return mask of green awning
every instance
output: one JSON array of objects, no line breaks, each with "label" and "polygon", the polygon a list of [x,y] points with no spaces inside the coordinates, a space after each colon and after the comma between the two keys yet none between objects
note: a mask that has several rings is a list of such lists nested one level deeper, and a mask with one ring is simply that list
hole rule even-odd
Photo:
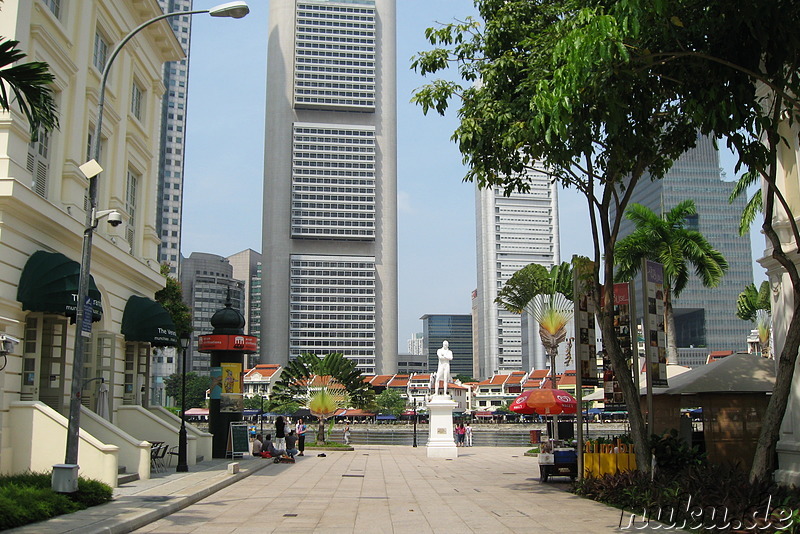
[{"label": "green awning", "polygon": [[[77,297],[81,265],[60,253],[40,250],[31,255],[23,269],[18,286],[17,299],[22,305],[23,310],[59,314],[75,319],[77,308]],[[101,295],[92,277],[90,275],[88,294],[92,302],[92,322],[100,321],[102,317]]]},{"label": "green awning", "polygon": [[126,304],[123,315],[121,333],[125,336],[125,340],[131,342],[148,342],[155,346],[179,346],[179,340],[174,322],[168,312],[161,304],[146,297],[131,296]]}]

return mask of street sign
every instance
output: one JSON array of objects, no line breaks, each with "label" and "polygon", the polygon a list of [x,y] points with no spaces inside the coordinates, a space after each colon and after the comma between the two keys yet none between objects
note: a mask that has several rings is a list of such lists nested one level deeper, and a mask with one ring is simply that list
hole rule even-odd
[{"label": "street sign", "polygon": [[92,300],[90,296],[87,296],[85,302],[84,310],[81,327],[81,334],[83,337],[90,338],[91,336],[92,327],[93,311]]}]

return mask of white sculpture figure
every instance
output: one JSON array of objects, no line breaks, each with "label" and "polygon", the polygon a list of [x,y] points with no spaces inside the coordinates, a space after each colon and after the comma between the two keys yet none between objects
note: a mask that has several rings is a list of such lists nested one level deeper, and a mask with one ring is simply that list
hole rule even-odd
[{"label": "white sculpture figure", "polygon": [[435,378],[435,395],[439,395],[439,380],[443,381],[443,394],[447,396],[447,386],[450,376],[450,362],[453,358],[452,351],[449,350],[449,343],[445,340],[443,343],[442,347],[437,350],[438,362],[438,366]]}]

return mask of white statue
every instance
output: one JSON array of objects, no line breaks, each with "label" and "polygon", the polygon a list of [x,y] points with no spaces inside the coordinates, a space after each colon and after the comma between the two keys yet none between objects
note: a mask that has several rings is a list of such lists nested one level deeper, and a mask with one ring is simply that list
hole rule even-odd
[{"label": "white statue", "polygon": [[435,395],[439,395],[439,380],[443,381],[443,394],[447,396],[447,388],[450,375],[450,362],[453,358],[452,351],[449,350],[449,343],[445,340],[443,343],[442,347],[437,350],[438,362],[438,366],[435,377]]}]

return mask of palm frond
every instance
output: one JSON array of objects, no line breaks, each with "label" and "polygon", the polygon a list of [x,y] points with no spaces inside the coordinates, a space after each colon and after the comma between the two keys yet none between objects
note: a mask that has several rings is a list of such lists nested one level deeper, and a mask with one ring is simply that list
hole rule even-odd
[{"label": "palm frond", "polygon": [[33,139],[41,127],[47,132],[58,127],[58,117],[52,85],[55,79],[49,71],[49,65],[44,62],[33,62],[14,64],[25,57],[24,53],[17,48],[20,42],[13,40],[0,40],[0,108],[6,111],[10,110],[12,102],[7,89],[13,94],[14,100],[28,120]]}]

